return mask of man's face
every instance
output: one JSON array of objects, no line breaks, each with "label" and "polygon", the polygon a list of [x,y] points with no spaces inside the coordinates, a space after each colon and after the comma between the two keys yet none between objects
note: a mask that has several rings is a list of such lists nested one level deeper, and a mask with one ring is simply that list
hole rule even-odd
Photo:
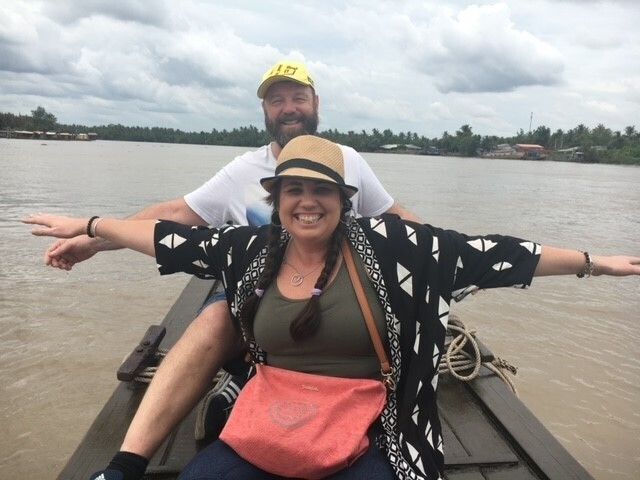
[{"label": "man's face", "polygon": [[277,143],[282,147],[290,140],[300,135],[316,133],[319,120],[318,115],[318,98],[311,87],[305,86],[294,82],[284,81],[273,84],[268,90],[262,103],[264,112],[266,129]]}]

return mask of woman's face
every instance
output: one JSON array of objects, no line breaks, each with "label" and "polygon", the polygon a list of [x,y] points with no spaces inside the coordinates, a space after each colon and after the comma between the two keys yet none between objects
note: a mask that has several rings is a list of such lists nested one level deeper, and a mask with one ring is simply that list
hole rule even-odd
[{"label": "woman's face", "polygon": [[338,186],[328,182],[291,178],[282,178],[279,196],[279,215],[282,225],[292,236],[295,241],[313,244],[326,244],[336,228],[341,217],[341,198]]}]

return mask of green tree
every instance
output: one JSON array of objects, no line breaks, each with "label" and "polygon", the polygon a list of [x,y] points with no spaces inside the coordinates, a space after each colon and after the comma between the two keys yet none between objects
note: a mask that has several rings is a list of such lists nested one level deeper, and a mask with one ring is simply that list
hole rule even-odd
[{"label": "green tree", "polygon": [[33,129],[46,131],[55,130],[57,126],[57,120],[56,116],[51,113],[47,112],[42,106],[38,106],[36,109],[31,111],[32,115]]},{"label": "green tree", "polygon": [[459,130],[456,131],[456,135],[454,138],[455,149],[454,151],[462,155],[471,156],[476,156],[481,144],[481,139],[480,135],[474,135],[471,126],[467,124],[461,126]]},{"label": "green tree", "polygon": [[551,132],[549,128],[545,126],[539,126],[533,131],[532,136],[532,143],[540,145],[548,148],[550,145]]},{"label": "green tree", "polygon": [[553,147],[555,149],[563,149],[564,147],[564,138],[565,132],[561,129],[557,129],[551,136],[549,142],[549,147]]},{"label": "green tree", "polygon": [[602,146],[606,146],[613,140],[613,135],[611,129],[606,127],[602,124],[598,124],[591,132],[591,140],[594,145]]}]

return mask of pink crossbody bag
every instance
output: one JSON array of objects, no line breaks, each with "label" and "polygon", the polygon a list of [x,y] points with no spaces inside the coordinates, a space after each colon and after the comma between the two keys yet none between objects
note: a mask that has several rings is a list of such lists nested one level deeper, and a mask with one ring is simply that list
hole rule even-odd
[{"label": "pink crossbody bag", "polygon": [[302,373],[260,364],[256,364],[256,373],[244,387],[220,436],[237,454],[257,467],[275,475],[313,480],[324,478],[353,464],[369,447],[368,430],[380,415],[386,403],[387,392],[395,389],[390,363],[377,329],[348,245],[345,241],[342,246],[342,253],[377,355],[380,361],[383,380],[342,378]]}]

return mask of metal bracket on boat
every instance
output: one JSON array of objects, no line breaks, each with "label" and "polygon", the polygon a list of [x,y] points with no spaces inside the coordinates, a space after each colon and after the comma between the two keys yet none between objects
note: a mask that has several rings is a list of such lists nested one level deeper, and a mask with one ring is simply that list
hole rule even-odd
[{"label": "metal bracket on boat", "polygon": [[166,329],[158,325],[151,325],[148,329],[140,343],[125,360],[117,371],[117,376],[118,380],[128,382],[134,380],[139,372],[150,365],[155,359],[157,350],[159,345],[166,333]]}]

